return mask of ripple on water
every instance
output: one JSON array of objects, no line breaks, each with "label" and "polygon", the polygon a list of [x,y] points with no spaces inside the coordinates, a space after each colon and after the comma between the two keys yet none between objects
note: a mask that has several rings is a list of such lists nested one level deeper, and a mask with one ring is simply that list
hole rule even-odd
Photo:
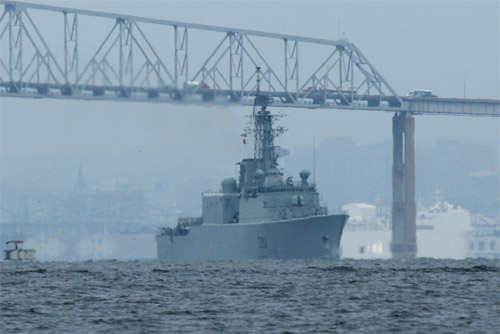
[{"label": "ripple on water", "polygon": [[489,260],[471,259],[462,261],[420,259],[413,261],[357,261],[351,260],[333,261],[241,261],[194,263],[96,261],[92,262],[1,263],[0,333],[45,333],[65,332],[78,333],[135,333],[139,332],[156,333],[174,332],[179,333],[222,332],[255,333],[319,333],[324,332],[355,333],[377,333],[398,332],[413,333],[440,332],[462,332],[497,333],[500,326],[499,262]]}]

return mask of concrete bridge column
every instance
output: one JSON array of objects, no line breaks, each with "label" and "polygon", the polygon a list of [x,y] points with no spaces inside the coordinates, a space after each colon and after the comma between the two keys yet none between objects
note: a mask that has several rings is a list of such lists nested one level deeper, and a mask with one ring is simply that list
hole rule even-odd
[{"label": "concrete bridge column", "polygon": [[415,174],[414,151],[414,138],[415,122],[413,117],[410,113],[402,112],[396,113],[393,119],[393,160],[392,177],[393,195],[392,218],[392,233],[391,250],[393,258],[404,259],[415,258],[417,253],[416,240],[416,215],[415,192]]}]

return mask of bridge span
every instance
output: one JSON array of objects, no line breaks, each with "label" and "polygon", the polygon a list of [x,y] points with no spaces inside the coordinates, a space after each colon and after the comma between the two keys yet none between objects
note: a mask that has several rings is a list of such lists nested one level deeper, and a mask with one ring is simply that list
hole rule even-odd
[{"label": "bridge span", "polygon": [[[395,258],[411,258],[417,255],[416,242],[415,176],[414,148],[415,115],[450,115],[500,117],[500,100],[399,96],[363,53],[345,38],[337,41],[251,30],[197,24],[4,0],[0,0],[4,10],[0,17],[0,97],[45,98],[106,101],[113,100],[144,102],[201,103],[220,104],[235,103],[253,106],[255,86],[255,66],[261,66],[263,75],[261,88],[271,97],[274,107],[381,111],[393,113],[393,166],[392,251]],[[214,43],[193,43],[193,40],[203,40]],[[54,35],[54,27],[63,33]]]}]

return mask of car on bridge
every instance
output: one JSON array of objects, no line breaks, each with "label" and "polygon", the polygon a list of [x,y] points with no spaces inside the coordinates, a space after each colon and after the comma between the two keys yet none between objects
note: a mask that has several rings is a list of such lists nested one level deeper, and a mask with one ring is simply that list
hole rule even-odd
[{"label": "car on bridge", "polygon": [[437,97],[437,95],[433,94],[434,93],[430,90],[416,90],[409,92],[407,95],[407,97]]},{"label": "car on bridge", "polygon": [[204,82],[192,81],[186,81],[184,84],[184,90],[189,91],[187,92],[197,91],[201,89],[210,89],[211,87],[205,83]]}]

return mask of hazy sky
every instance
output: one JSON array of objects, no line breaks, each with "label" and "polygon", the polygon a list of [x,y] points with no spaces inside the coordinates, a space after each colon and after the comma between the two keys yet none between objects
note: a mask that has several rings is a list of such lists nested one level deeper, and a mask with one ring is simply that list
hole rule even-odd
[{"label": "hazy sky", "polygon": [[[401,96],[413,89],[430,89],[442,97],[464,97],[464,70],[467,97],[500,99],[500,6],[498,1],[414,1],[365,1],[338,2],[334,1],[229,1],[36,1],[47,4],[223,26],[243,28],[337,40],[339,26],[349,40],[357,46]],[[1,98],[0,103],[0,149],[2,182],[10,182],[13,175],[32,182],[41,175],[37,170],[49,168],[53,176],[66,173],[75,176],[77,166],[82,163],[92,178],[88,183],[99,184],[106,173],[110,179],[118,175],[131,175],[130,166],[155,173],[167,161],[178,160],[175,165],[182,169],[182,160],[193,162],[186,154],[199,154],[208,159],[221,159],[221,163],[231,163],[241,159],[243,152],[240,136],[250,109],[241,107],[206,107],[197,105],[149,104],[144,103],[43,100]],[[288,148],[311,146],[315,136],[317,144],[326,138],[349,136],[361,145],[391,140],[391,114],[382,112],[311,110],[286,110],[279,108],[277,112],[285,112],[289,115],[281,122],[290,129],[279,143]],[[441,138],[478,142],[498,147],[500,140],[500,118],[417,116],[416,145],[429,145]],[[65,163],[55,162],[50,167],[37,165],[43,156],[72,157]],[[102,156],[122,158],[99,160]],[[86,34],[103,34],[98,30]],[[128,168],[128,174],[122,172]]]}]

